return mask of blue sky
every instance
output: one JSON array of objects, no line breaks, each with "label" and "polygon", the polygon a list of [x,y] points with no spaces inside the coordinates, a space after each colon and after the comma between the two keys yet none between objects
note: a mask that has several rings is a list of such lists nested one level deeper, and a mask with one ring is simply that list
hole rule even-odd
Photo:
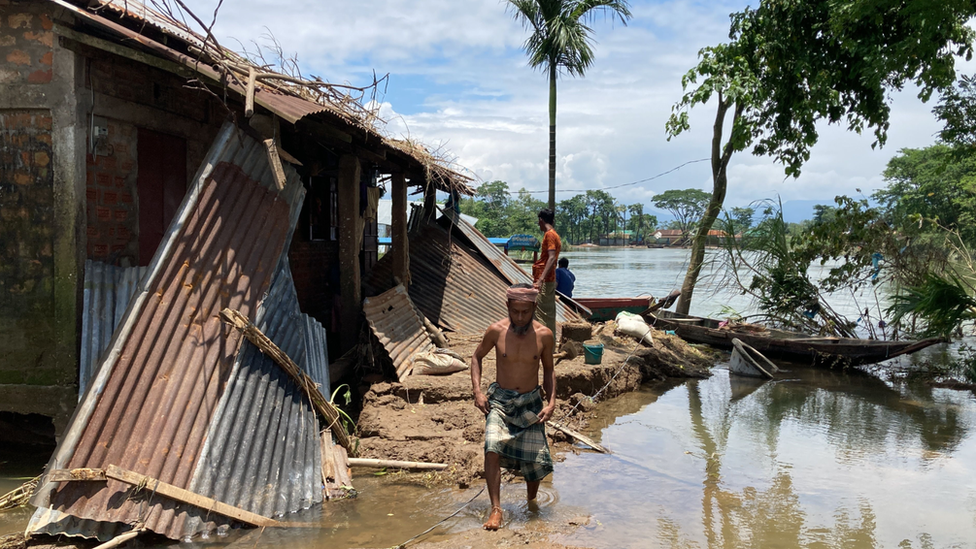
[{"label": "blue sky", "polygon": [[[548,89],[545,75],[528,67],[521,45],[528,34],[499,0],[359,0],[355,2],[280,0],[272,4],[255,0],[224,0],[214,31],[224,45],[238,50],[232,37],[248,45],[270,31],[288,54],[296,54],[304,73],[316,75],[335,83],[368,84],[374,74],[390,74],[387,90],[379,99],[386,133],[396,137],[408,136],[447,151],[456,163],[479,181],[505,180],[511,188],[544,191],[547,184],[548,138]],[[672,106],[681,96],[681,76],[696,63],[698,49],[727,40],[729,13],[745,8],[747,1],[631,1],[634,17],[626,27],[599,19],[594,22],[596,60],[584,79],[560,79],[557,128],[557,187],[563,189],[600,189],[649,178],[684,163],[708,157],[714,107],[710,104],[692,111],[692,131],[668,142],[663,128]],[[865,195],[885,185],[880,175],[889,159],[903,147],[923,147],[932,143],[939,126],[930,112],[935,101],[922,105],[913,89],[892,93],[892,123],[886,148],[872,151],[873,136],[852,134],[839,127],[821,127],[821,137],[799,179],[785,178],[782,167],[767,159],[740,152],[730,164],[727,208],[779,195],[784,200],[814,200],[830,203],[836,194]],[[651,203],[651,196],[672,188],[712,188],[708,163],[702,161],[655,180],[610,191],[621,203]],[[187,0],[188,5],[199,15],[209,18],[217,0]],[[960,63],[956,69],[976,73],[976,62]],[[557,201],[576,194],[560,192]]]}]

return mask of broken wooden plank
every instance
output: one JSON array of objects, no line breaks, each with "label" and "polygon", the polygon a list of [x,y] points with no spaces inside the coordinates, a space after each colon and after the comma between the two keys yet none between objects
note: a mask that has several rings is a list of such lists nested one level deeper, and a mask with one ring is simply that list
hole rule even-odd
[{"label": "broken wooden plank", "polygon": [[223,321],[240,330],[247,339],[277,364],[295,381],[299,388],[309,399],[315,409],[324,417],[340,445],[347,450],[351,447],[349,437],[340,418],[339,410],[321,394],[316,383],[298,367],[296,363],[242,314],[238,311],[226,307],[220,314]]},{"label": "broken wooden plank", "polygon": [[248,78],[245,91],[245,118],[251,118],[254,113],[254,97],[256,89],[256,77],[257,75],[254,67],[248,67]]},{"label": "broken wooden plank", "polygon": [[287,180],[283,167],[280,160],[279,151],[274,139],[268,139],[263,142],[267,150],[268,162],[278,191],[282,191],[285,187]]},{"label": "broken wooden plank", "polygon": [[104,481],[111,479],[137,487],[141,487],[151,492],[255,526],[274,527],[293,526],[293,523],[283,523],[239,508],[141,474],[130,471],[114,465],[108,465],[106,469],[86,468],[52,470],[47,475],[47,480],[55,482],[74,481]]},{"label": "broken wooden plank", "polygon": [[321,433],[321,453],[324,494],[327,500],[342,499],[348,497],[352,487],[351,476],[346,463],[345,449],[337,446],[333,443],[331,431],[327,430]]},{"label": "broken wooden plank", "polygon": [[395,468],[400,469],[425,470],[443,470],[447,468],[448,464],[439,463],[417,462],[359,458],[349,458],[349,465],[353,467]]},{"label": "broken wooden plank", "polygon": [[275,527],[282,525],[277,521],[195,493],[141,474],[124,469],[114,465],[109,465],[105,470],[106,477],[134,486],[144,486],[146,490],[185,503],[255,526]]},{"label": "broken wooden plank", "polygon": [[588,437],[559,424],[547,420],[546,425],[560,431],[569,436],[599,452],[608,454],[612,453],[608,449],[597,443]]}]

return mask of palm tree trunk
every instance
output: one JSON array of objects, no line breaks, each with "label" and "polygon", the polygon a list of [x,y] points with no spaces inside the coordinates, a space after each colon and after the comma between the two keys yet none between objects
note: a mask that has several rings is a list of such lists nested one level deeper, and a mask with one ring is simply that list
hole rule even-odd
[{"label": "palm tree trunk", "polygon": [[548,208],[555,213],[555,198],[556,152],[556,120],[557,88],[556,80],[557,78],[557,66],[555,62],[550,61],[549,68],[549,81],[550,85],[549,104],[549,189]]}]

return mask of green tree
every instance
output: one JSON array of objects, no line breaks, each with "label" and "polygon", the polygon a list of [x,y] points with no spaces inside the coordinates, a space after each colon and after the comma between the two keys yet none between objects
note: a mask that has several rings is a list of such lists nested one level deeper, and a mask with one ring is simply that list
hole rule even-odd
[{"label": "green tree", "polygon": [[[687,314],[703,259],[707,234],[718,215],[727,189],[726,171],[731,155],[752,145],[754,155],[770,155],[783,164],[787,175],[797,176],[818,138],[816,122],[844,123],[856,133],[873,127],[877,145],[885,144],[890,112],[887,102],[890,92],[912,81],[921,88],[919,96],[926,101],[934,91],[947,89],[955,80],[954,55],[971,57],[974,31],[965,24],[976,12],[976,3],[969,1],[915,0],[760,0],[758,6],[733,14],[729,43],[701,50],[699,64],[683,77],[684,96],[675,106],[666,127],[670,138],[688,129],[688,109],[716,97],[717,109],[711,148],[713,195],[693,241],[692,255],[676,310]],[[722,143],[725,118],[731,112],[731,128],[726,142]]]},{"label": "green tree", "polygon": [[592,29],[586,24],[600,13],[619,20],[625,26],[631,15],[627,0],[508,0],[516,18],[531,32],[523,46],[532,68],[538,68],[547,71],[549,83],[549,188],[548,208],[555,210],[556,134],[557,77],[563,71],[572,76],[582,77],[594,61]]},{"label": "green tree", "polygon": [[976,242],[976,155],[957,155],[954,149],[940,143],[921,149],[901,149],[899,154],[891,158],[883,174],[888,186],[871,195],[882,205],[891,223],[908,234],[918,234],[919,221],[930,220],[945,228],[958,231],[963,240],[969,243]]},{"label": "green tree", "polygon": [[512,200],[508,209],[507,213],[510,230],[512,234],[528,234],[539,235],[538,222],[538,212],[547,206],[544,202],[535,198],[530,192],[523,188],[519,190],[517,198]]},{"label": "green tree", "polygon": [[507,213],[511,202],[508,184],[498,180],[484,183],[476,189],[476,195],[470,199],[462,200],[461,205],[461,212],[479,219],[475,227],[487,237],[502,237],[509,236],[510,232]]},{"label": "green tree", "polygon": [[591,241],[607,235],[611,230],[612,225],[617,215],[615,202],[612,196],[604,190],[596,190],[594,191],[586,191],[586,196],[590,209],[590,237]]},{"label": "green tree", "polygon": [[933,110],[937,117],[944,122],[944,127],[938,135],[941,141],[957,148],[958,152],[965,154],[971,154],[976,153],[976,75],[970,76],[963,75],[956,86],[943,92],[940,102]]},{"label": "green tree", "polygon": [[694,224],[701,219],[706,206],[711,199],[711,195],[699,189],[686,189],[680,190],[672,189],[651,197],[655,207],[670,212],[675,218],[676,227],[685,235],[690,233]]},{"label": "green tree", "polygon": [[754,208],[750,207],[733,207],[730,216],[734,224],[735,232],[737,234],[749,230],[753,225],[753,220],[755,212]]},{"label": "green tree", "polygon": [[582,241],[586,230],[586,223],[588,215],[588,206],[585,194],[579,194],[569,199],[561,201],[557,210],[557,231],[561,235],[566,235],[570,243],[578,243]]}]

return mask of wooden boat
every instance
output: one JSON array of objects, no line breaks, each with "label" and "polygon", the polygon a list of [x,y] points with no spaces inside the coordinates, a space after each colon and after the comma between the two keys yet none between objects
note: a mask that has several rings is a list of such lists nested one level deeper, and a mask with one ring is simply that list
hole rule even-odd
[{"label": "wooden boat", "polygon": [[588,319],[591,322],[604,322],[615,319],[618,313],[623,311],[635,314],[641,314],[649,311],[655,302],[654,298],[649,296],[642,297],[622,298],[573,298],[574,301],[590,310],[591,314]]},{"label": "wooden boat", "polygon": [[774,373],[778,372],[778,367],[762,354],[754,348],[744,343],[739,338],[732,338],[733,349],[729,365],[729,369],[731,374],[749,377],[772,379]]},{"label": "wooden boat", "polygon": [[759,327],[752,325],[720,325],[720,321],[661,310],[644,316],[656,330],[672,330],[680,337],[692,343],[701,343],[728,350],[733,350],[732,338],[737,338],[751,346],[766,356],[804,363],[831,365],[855,365],[875,363],[902,355],[913,353],[942,341],[939,337],[915,341],[893,341],[832,337],[813,337],[800,333]]}]

